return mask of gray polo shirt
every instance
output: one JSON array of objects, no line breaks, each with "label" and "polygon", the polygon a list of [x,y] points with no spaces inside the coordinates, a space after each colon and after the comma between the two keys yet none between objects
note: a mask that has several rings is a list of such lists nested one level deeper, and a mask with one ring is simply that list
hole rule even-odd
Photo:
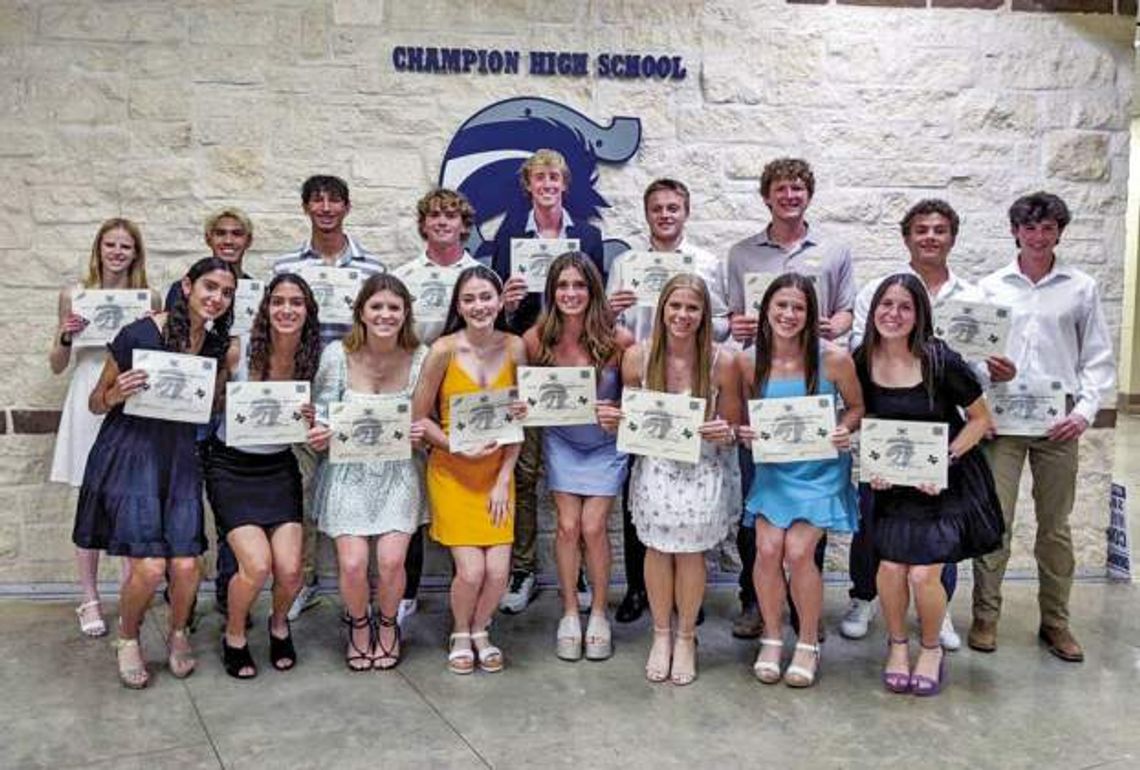
[{"label": "gray polo shirt", "polygon": [[749,273],[781,274],[791,272],[817,276],[816,285],[821,316],[830,317],[841,311],[853,309],[856,297],[856,292],[850,247],[809,226],[803,239],[787,250],[769,238],[768,228],[733,245],[729,252],[726,266],[729,308],[732,313],[742,313],[745,307],[744,276]]}]

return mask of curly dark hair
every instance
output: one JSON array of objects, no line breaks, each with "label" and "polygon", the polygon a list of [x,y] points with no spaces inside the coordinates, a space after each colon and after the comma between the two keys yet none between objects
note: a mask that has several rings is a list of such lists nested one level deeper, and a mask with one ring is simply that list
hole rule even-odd
[{"label": "curly dark hair", "polygon": [[319,309],[311,289],[305,280],[297,274],[283,273],[273,277],[267,286],[252,324],[249,342],[249,371],[252,379],[264,380],[268,378],[272,348],[271,324],[269,319],[271,298],[275,288],[286,282],[297,287],[303,295],[306,314],[305,321],[301,331],[301,339],[295,354],[292,379],[309,381],[314,377],[318,367],[321,348],[318,313]]},{"label": "curly dark hair", "polygon": [[[163,343],[166,350],[181,353],[188,352],[190,348],[191,325],[189,304],[183,291],[179,290],[176,294],[175,301],[168,311],[167,318],[163,331]],[[201,349],[197,355],[214,358],[223,365],[229,344],[229,331],[233,318],[232,299],[224,314],[208,325],[206,335]],[[232,265],[222,259],[211,256],[199,260],[192,265],[184,276],[192,284],[208,272],[225,271],[234,278],[235,286],[238,277]]]}]

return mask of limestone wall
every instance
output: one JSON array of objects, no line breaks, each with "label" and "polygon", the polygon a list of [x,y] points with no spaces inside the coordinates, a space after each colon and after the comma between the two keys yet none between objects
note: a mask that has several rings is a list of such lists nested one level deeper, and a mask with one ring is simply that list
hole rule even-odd
[{"label": "limestone wall", "polygon": [[[794,153],[814,162],[819,183],[810,219],[853,243],[861,280],[880,274],[905,257],[896,223],[909,204],[923,195],[946,196],[965,217],[954,264],[974,277],[1013,256],[1003,212],[1017,194],[1044,187],[1065,196],[1077,216],[1064,238],[1063,253],[1099,279],[1114,330],[1121,313],[1134,3],[1090,0],[1039,3],[995,0],[863,0],[866,5],[737,0],[585,3],[340,0],[193,1],[0,0],[0,176],[6,188],[0,206],[0,411],[0,585],[70,580],[70,499],[66,490],[44,483],[66,377],[52,377],[46,360],[59,286],[78,277],[99,221],[118,214],[143,224],[154,285],[164,285],[202,251],[201,222],[208,210],[226,202],[244,207],[256,221],[255,258],[293,248],[307,232],[297,194],[302,178],[318,170],[341,174],[352,186],[351,231],[389,263],[403,261],[418,248],[412,203],[438,176],[441,156],[455,129],[473,112],[504,97],[533,94],[565,103],[603,123],[620,114],[642,119],[642,143],[637,156],[621,167],[601,167],[598,189],[612,205],[601,225],[609,236],[641,231],[640,191],[655,175],[678,175],[694,190],[692,236],[699,244],[720,252],[766,220],[756,189],[760,167],[775,155]],[[682,80],[613,80],[595,76],[439,75],[396,72],[390,56],[395,45],[569,51],[683,55],[688,77]],[[1077,522],[1081,569],[1101,570],[1112,436],[1102,431],[1087,440]],[[1019,534],[1016,569],[1028,566],[1025,534]]]}]

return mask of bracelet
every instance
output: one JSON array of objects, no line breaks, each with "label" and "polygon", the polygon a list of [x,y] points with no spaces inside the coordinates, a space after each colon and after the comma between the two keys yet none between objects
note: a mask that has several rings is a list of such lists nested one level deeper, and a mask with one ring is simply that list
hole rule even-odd
[{"label": "bracelet", "polygon": [[70,335],[65,332],[61,333],[58,340],[60,345],[64,347],[72,347],[72,339]]}]

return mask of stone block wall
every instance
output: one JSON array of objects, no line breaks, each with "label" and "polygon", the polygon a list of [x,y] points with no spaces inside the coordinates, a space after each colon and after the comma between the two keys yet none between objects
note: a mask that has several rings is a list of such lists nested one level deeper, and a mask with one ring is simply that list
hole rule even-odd
[{"label": "stone block wall", "polygon": [[[860,281],[882,274],[906,257],[896,225],[909,204],[931,194],[950,199],[965,219],[953,263],[965,276],[978,277],[1014,255],[1004,213],[1014,196],[1043,187],[1065,196],[1077,217],[1063,239],[1063,254],[1099,279],[1114,330],[1122,310],[1124,231],[1135,6],[1124,0],[839,0],[835,3],[729,0],[598,0],[588,3],[337,0],[168,0],[0,0],[0,176],[6,184],[0,215],[0,498],[0,586],[71,580],[69,536],[73,498],[44,480],[67,377],[52,377],[46,361],[59,287],[79,277],[99,221],[117,214],[142,224],[153,285],[163,287],[203,252],[201,222],[210,209],[232,203],[250,211],[256,227],[250,268],[263,273],[266,258],[294,247],[308,231],[298,201],[300,181],[315,171],[338,173],[352,186],[351,231],[391,265],[418,251],[413,201],[438,178],[442,154],[455,129],[476,110],[510,96],[533,95],[560,101],[604,124],[619,114],[641,118],[643,144],[630,163],[600,169],[598,188],[611,204],[601,225],[609,236],[642,232],[641,190],[656,175],[678,175],[693,189],[692,239],[719,253],[767,220],[756,190],[761,167],[772,157],[789,153],[811,159],[819,181],[809,220],[852,242]],[[685,80],[625,80],[580,76],[397,73],[390,58],[396,45],[567,51],[682,55],[688,71]],[[1081,570],[1101,570],[1112,437],[1106,430],[1086,439],[1077,523]],[[1026,530],[1019,533],[1015,569],[1031,567]]]}]

